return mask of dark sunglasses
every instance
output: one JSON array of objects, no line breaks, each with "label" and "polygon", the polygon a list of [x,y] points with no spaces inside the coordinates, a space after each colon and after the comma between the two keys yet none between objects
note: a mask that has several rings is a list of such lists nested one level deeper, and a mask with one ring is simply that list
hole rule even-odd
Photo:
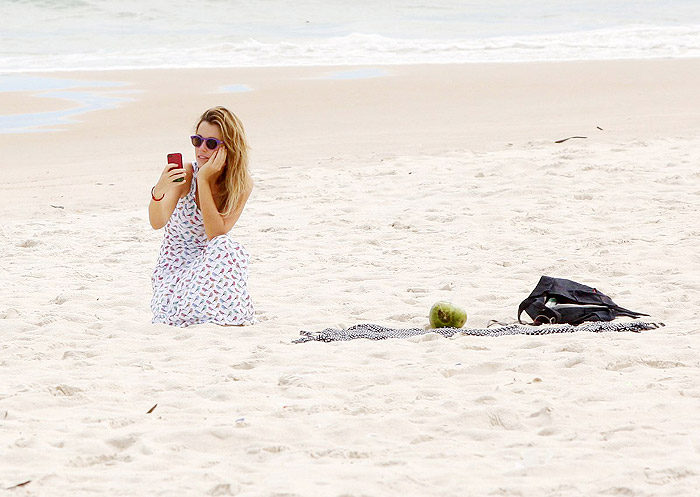
[{"label": "dark sunglasses", "polygon": [[205,138],[199,135],[193,135],[190,137],[192,144],[196,147],[200,147],[202,143],[205,143],[207,148],[211,150],[214,150],[224,142],[215,138]]}]

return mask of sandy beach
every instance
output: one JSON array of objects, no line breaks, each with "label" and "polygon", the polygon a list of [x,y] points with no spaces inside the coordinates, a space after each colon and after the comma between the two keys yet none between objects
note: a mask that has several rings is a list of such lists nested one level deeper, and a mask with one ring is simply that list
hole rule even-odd
[{"label": "sandy beach", "polygon": [[[27,129],[0,135],[2,158],[0,330],[0,494],[19,496],[143,495],[358,496],[692,496],[700,486],[700,254],[700,117],[695,104],[700,83],[700,59],[550,63],[67,72],[25,75],[40,86],[0,92],[3,119],[20,114]],[[239,329],[202,325],[182,329],[150,324],[150,277],[163,235],[148,224],[148,195],[170,151],[192,156],[188,138],[201,111],[215,105],[226,105],[244,121],[252,149],[253,196],[231,234],[252,253],[249,284],[259,322]],[[667,326],[642,333],[443,338],[434,334],[403,340],[292,344],[301,332],[370,322],[399,328],[427,326],[427,312],[436,300],[449,300],[468,310],[467,327],[484,328],[491,319],[509,323],[542,274],[567,278],[598,288],[619,303]],[[63,89],[40,89],[57,81],[72,82]],[[55,117],[50,132],[34,127]]]}]

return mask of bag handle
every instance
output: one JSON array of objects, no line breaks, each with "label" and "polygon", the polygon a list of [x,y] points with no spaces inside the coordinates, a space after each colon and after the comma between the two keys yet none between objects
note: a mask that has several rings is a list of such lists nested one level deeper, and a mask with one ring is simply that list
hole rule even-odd
[{"label": "bag handle", "polygon": [[[563,320],[561,314],[554,309],[544,305],[544,300],[549,298],[545,295],[543,300],[541,296],[526,298],[520,305],[518,310],[517,319],[520,324],[533,324],[537,325],[542,324],[545,322],[554,323],[559,323]],[[535,307],[538,312],[541,308],[543,312],[539,314],[533,319],[533,323],[526,323],[521,320],[521,314],[529,307],[533,304],[537,303],[541,299],[543,302],[535,306]],[[545,318],[542,322],[538,322],[537,317],[541,317]]]},{"label": "bag handle", "polygon": [[521,303],[518,309],[518,311],[517,318],[519,323],[524,324],[525,324],[520,318],[521,315],[527,307],[533,303],[536,299],[536,297],[528,297]]}]

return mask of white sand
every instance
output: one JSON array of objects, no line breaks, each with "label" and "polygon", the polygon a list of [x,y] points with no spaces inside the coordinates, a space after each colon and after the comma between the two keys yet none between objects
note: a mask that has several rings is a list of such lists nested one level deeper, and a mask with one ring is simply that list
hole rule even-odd
[{"label": "white sand", "polygon": [[[700,488],[700,254],[700,119],[691,98],[700,83],[700,61],[625,62],[478,66],[391,67],[384,78],[343,81],[316,79],[332,68],[91,73],[83,78],[131,82],[133,100],[117,109],[88,113],[64,131],[0,135],[3,160],[0,292],[0,495],[32,496],[135,495],[372,496],[376,495],[633,496],[691,496]],[[238,329],[203,325],[182,329],[150,324],[150,276],[162,236],[147,224],[148,193],[166,153],[182,149],[199,111],[220,102],[241,114],[251,137],[256,190],[232,234],[252,252],[250,288],[257,307],[258,324]],[[639,334],[586,334],[445,339],[432,334],[409,340],[292,344],[299,332],[370,322],[399,327],[423,327],[432,302],[445,298],[468,309],[468,327],[484,327],[491,318],[509,322],[542,274],[569,278],[598,288],[624,307],[648,313],[667,327]],[[220,94],[215,89],[227,84],[249,84],[253,92]],[[37,99],[25,93],[16,100],[35,112]],[[65,102],[46,100],[46,109],[63,108]],[[588,136],[555,145],[554,140],[574,135]]]}]

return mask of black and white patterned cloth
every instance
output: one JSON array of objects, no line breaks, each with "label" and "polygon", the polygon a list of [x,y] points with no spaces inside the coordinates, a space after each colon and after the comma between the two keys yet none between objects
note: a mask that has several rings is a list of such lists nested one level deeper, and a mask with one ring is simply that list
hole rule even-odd
[{"label": "black and white patterned cloth", "polygon": [[292,342],[301,343],[312,341],[332,342],[337,341],[347,341],[355,339],[383,340],[394,338],[403,339],[430,333],[435,333],[448,338],[458,334],[474,336],[487,336],[492,337],[521,334],[528,335],[543,335],[559,333],[588,332],[600,333],[605,332],[639,332],[663,327],[663,323],[636,321],[628,322],[592,322],[579,325],[545,325],[537,326],[517,324],[502,325],[497,327],[480,329],[458,328],[445,328],[429,329],[415,328],[403,329],[389,328],[374,324],[359,324],[343,330],[339,329],[328,328],[318,332],[300,331],[301,337]]}]

